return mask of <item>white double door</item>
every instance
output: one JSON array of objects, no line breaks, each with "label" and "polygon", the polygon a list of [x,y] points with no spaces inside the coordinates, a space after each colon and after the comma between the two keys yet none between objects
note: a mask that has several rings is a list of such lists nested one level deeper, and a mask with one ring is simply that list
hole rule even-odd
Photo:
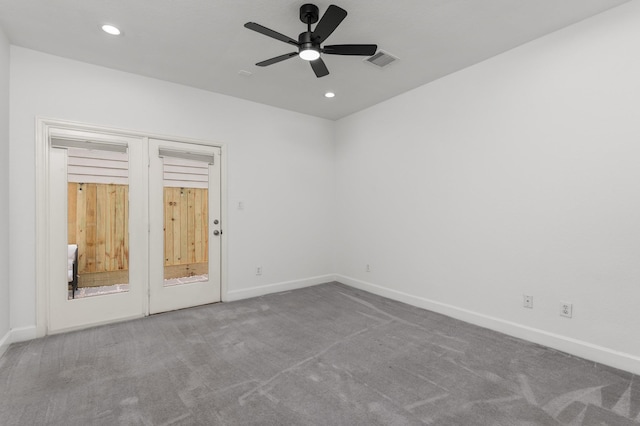
[{"label": "white double door", "polygon": [[[221,222],[221,189],[220,148],[176,141],[67,131],[49,138],[48,236],[47,331],[53,333],[220,301],[222,229]],[[71,291],[73,273],[80,280],[78,292]]]}]

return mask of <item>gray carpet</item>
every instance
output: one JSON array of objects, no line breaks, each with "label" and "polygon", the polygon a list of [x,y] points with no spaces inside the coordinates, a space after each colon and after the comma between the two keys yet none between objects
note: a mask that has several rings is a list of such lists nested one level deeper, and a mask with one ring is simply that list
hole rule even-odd
[{"label": "gray carpet", "polygon": [[640,377],[587,361],[335,283],[329,284],[232,303],[204,306],[12,345],[0,361],[0,424],[5,425],[418,425],[640,425]]}]

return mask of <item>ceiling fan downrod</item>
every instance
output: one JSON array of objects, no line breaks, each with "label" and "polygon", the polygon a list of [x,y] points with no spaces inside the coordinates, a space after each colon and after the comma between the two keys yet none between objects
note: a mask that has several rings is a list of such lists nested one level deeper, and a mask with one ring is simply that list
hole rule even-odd
[{"label": "ceiling fan downrod", "polygon": [[319,11],[318,7],[312,4],[304,4],[300,9],[300,20],[307,25],[307,31],[299,34],[298,40],[299,46],[299,55],[303,60],[312,61],[317,60],[320,56],[320,44],[313,41],[313,33],[311,29],[311,25],[319,20]]}]

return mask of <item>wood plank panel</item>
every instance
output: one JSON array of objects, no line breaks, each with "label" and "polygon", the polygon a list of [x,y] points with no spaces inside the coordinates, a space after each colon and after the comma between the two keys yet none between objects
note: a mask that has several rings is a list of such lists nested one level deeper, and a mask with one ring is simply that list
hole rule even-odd
[{"label": "wood plank panel", "polygon": [[204,243],[203,236],[203,226],[202,222],[203,218],[202,210],[203,206],[203,200],[202,191],[196,191],[195,196],[195,206],[194,204],[195,211],[195,254],[196,262],[204,262],[203,253],[203,247]]},{"label": "wood plank panel", "polygon": [[180,264],[188,263],[189,256],[188,231],[189,226],[188,219],[188,189],[184,188],[180,188],[180,201],[179,205],[180,213],[180,244]]},{"label": "wood plank panel", "polygon": [[84,184],[79,184],[76,191],[77,199],[76,203],[77,211],[77,225],[76,238],[78,246],[78,271],[86,271],[86,252],[85,254],[86,246],[86,201],[85,197]]},{"label": "wood plank panel", "polygon": [[124,236],[128,231],[125,227],[125,213],[124,209],[125,205],[125,200],[124,185],[109,185],[115,187],[115,209],[116,229],[115,233],[116,247],[115,254],[117,270],[125,269],[125,252],[124,243],[125,239]]},{"label": "wood plank panel", "polygon": [[76,233],[77,225],[76,221],[77,215],[77,197],[78,183],[69,183],[68,185],[67,192],[68,206],[67,210],[68,220],[67,219],[68,225],[67,229],[68,233],[68,244],[76,244]]},{"label": "wood plank panel", "polygon": [[208,208],[208,189],[202,190],[203,194],[202,229],[204,244],[204,248],[202,257],[204,262],[208,262],[208,246],[209,238],[208,225],[209,221]]},{"label": "wood plank panel", "polygon": [[96,185],[96,215],[95,260],[95,271],[104,271],[108,270],[106,266],[106,236],[107,232],[106,225],[106,217],[108,214],[107,207],[105,204],[106,198],[107,200],[108,189],[107,185]]},{"label": "wood plank panel", "polygon": [[208,262],[203,262],[199,263],[190,263],[177,265],[173,265],[165,266],[164,270],[164,274],[165,279],[179,278],[192,276],[197,275],[204,275],[208,274]]},{"label": "wood plank panel", "polygon": [[85,270],[88,272],[95,272],[95,259],[96,255],[95,252],[96,222],[96,184],[86,184],[85,187],[86,195],[85,193],[86,201],[86,245],[85,249],[86,257],[86,263]]},{"label": "wood plank panel", "polygon": [[169,265],[173,264],[173,229],[172,218],[173,188],[164,188],[164,209],[165,213],[164,220],[164,227],[165,265]]},{"label": "wood plank panel", "polygon": [[129,269],[129,208],[129,199],[128,184],[125,189],[123,194],[124,200],[124,231],[125,229],[124,236],[124,242],[123,246],[124,254],[124,265],[123,269]]},{"label": "wood plank panel", "polygon": [[106,231],[105,255],[106,261],[106,270],[111,271],[116,270],[116,263],[114,254],[116,245],[115,238],[116,217],[115,206],[115,189],[108,186],[107,191],[106,204],[107,208],[106,212],[107,216]]},{"label": "wood plank panel", "polygon": [[196,263],[195,246],[195,196],[197,189],[189,188],[187,194],[188,199],[187,200],[187,217],[188,229],[187,234],[188,244],[188,263]]},{"label": "wood plank panel", "polygon": [[181,188],[172,188],[173,198],[172,212],[173,212],[172,222],[173,230],[173,260],[172,264],[181,264],[181,209],[180,207],[181,199],[180,192],[181,194]]},{"label": "wood plank panel", "polygon": [[89,287],[108,286],[118,284],[127,284],[129,281],[128,270],[119,270],[121,271],[96,272],[79,274],[78,283],[78,287]]}]

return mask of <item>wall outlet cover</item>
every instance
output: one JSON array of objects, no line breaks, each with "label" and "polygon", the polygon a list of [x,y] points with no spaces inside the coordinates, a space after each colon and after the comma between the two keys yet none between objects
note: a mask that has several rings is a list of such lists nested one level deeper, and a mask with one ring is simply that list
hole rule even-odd
[{"label": "wall outlet cover", "polygon": [[565,302],[561,302],[560,305],[560,315],[566,317],[571,318],[572,316],[572,303]]}]

